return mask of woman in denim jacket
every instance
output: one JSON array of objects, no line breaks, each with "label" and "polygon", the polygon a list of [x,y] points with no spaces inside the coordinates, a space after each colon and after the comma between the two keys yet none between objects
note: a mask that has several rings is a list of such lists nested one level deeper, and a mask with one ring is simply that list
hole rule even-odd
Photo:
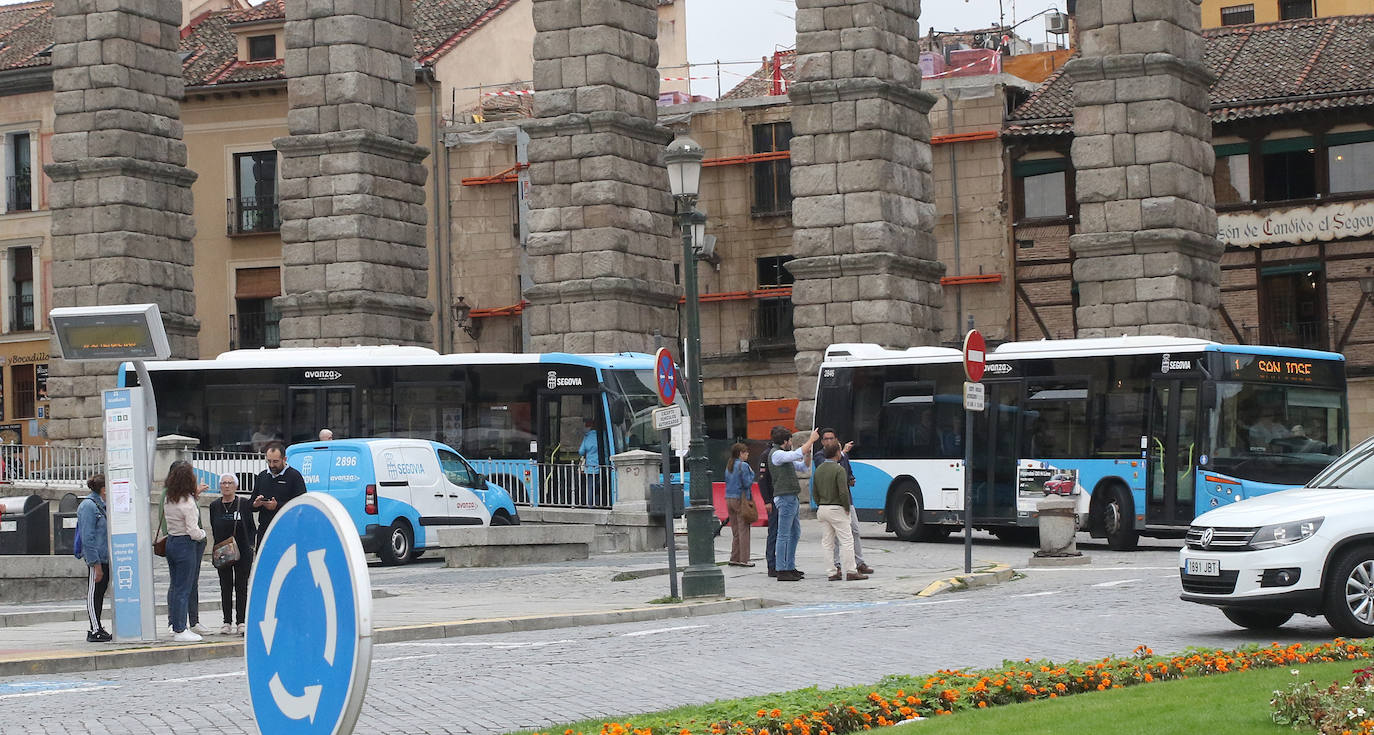
[{"label": "woman in denim jacket", "polygon": [[750,523],[746,523],[740,512],[743,499],[752,498],[752,486],[754,482],[755,473],[749,461],[749,449],[744,443],[735,443],[731,448],[731,454],[726,466],[725,481],[725,495],[733,537],[730,559],[728,563],[733,566],[752,567],[756,565],[750,561]]}]

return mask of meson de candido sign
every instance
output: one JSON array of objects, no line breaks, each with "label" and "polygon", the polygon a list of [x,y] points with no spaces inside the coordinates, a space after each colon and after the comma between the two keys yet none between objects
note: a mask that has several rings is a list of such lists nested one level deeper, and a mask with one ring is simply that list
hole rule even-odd
[{"label": "meson de candido sign", "polygon": [[1255,212],[1218,213],[1218,239],[1227,245],[1246,246],[1280,243],[1323,241],[1374,234],[1374,201],[1361,201]]}]

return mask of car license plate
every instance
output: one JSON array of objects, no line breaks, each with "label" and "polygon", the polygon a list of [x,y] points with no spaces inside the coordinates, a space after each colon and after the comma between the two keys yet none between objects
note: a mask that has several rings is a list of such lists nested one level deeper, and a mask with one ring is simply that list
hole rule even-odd
[{"label": "car license plate", "polygon": [[1186,568],[1185,573],[1191,576],[1219,576],[1220,572],[1218,560],[1206,559],[1188,559],[1186,562]]}]

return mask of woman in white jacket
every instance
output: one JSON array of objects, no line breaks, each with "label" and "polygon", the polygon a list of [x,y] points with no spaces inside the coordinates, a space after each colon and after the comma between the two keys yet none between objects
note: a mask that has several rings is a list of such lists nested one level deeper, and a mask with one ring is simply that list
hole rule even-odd
[{"label": "woman in white jacket", "polygon": [[188,628],[188,620],[191,591],[196,584],[207,532],[200,527],[200,514],[196,499],[198,484],[190,464],[181,464],[170,471],[166,480],[164,505],[168,538],[166,546],[166,554],[171,580],[168,595],[168,608],[174,635],[173,640],[179,642],[193,642],[201,640],[202,636]]}]

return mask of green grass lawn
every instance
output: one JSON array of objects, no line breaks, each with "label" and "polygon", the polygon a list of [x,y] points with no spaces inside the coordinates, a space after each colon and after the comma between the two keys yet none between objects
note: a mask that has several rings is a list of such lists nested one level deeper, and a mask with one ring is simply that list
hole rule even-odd
[{"label": "green grass lawn", "polygon": [[940,735],[956,733],[1020,734],[1107,733],[1114,735],[1250,735],[1254,733],[1276,735],[1294,731],[1271,722],[1269,702],[1272,692],[1298,681],[1314,680],[1323,685],[1335,681],[1348,684],[1354,669],[1366,666],[1366,662],[1350,661],[1321,664],[1306,664],[1295,666],[1302,674],[1295,678],[1289,668],[1265,669],[1141,685],[1121,689],[958,713],[880,730],[915,735]]}]

